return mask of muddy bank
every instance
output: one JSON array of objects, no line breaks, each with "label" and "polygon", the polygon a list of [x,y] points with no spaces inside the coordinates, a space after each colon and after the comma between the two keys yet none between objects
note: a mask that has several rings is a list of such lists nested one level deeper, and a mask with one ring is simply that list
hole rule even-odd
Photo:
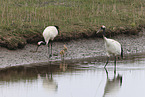
[{"label": "muddy bank", "polygon": [[[26,45],[23,49],[13,50],[9,50],[5,48],[1,47],[0,48],[0,66],[1,68],[9,66],[21,65],[25,64],[38,63],[52,61],[60,61],[61,59],[59,51],[60,52],[63,48],[64,43],[67,46],[68,50],[67,55],[65,55],[65,59],[67,60],[78,59],[88,58],[100,56],[105,56],[102,58],[106,58],[105,55],[106,55],[104,46],[104,42],[102,38],[90,38],[88,39],[82,39],[74,40],[66,42],[54,42],[53,45],[53,57],[50,59],[48,59],[47,46],[43,46],[39,47],[38,52],[32,52],[35,51],[37,46],[32,44],[30,44]],[[143,31],[138,34],[140,35],[130,35],[122,34],[117,36],[111,37],[114,39],[118,41],[122,44],[124,50],[124,54],[134,54],[141,53],[145,52],[145,36],[144,29]],[[105,63],[105,60],[104,61]]]},{"label": "muddy bank", "polygon": [[[17,35],[13,34],[4,36],[0,35],[0,45],[1,47],[5,47],[11,50],[14,50],[19,48],[20,49],[24,48],[28,43],[32,44],[36,44],[38,41],[43,40],[42,33],[33,31],[31,32],[27,32],[28,34],[21,35]],[[68,33],[69,32],[64,32],[57,36],[54,41],[59,42],[57,41],[61,42],[73,40],[85,38],[92,38],[96,37],[97,38],[102,37],[102,34],[97,34],[96,36],[96,30],[100,28],[95,27],[97,28],[86,30],[82,30],[82,32],[74,32],[76,31],[72,32]],[[110,30],[111,29],[106,29],[107,31],[106,36],[109,37],[110,37],[122,34],[131,35],[138,35],[141,30],[145,27],[145,25],[139,25],[139,26],[135,28],[131,27],[114,27]]]}]

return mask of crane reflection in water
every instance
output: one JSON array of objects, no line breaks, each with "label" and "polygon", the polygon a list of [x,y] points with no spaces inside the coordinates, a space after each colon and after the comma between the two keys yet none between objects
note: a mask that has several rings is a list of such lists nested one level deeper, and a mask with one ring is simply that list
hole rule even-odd
[{"label": "crane reflection in water", "polygon": [[43,80],[43,83],[42,84],[44,89],[50,92],[51,91],[55,91],[53,92],[57,91],[58,87],[58,86],[57,82],[53,79],[52,74],[52,72],[50,76],[47,74],[43,74],[45,75],[38,74],[38,78]]},{"label": "crane reflection in water", "polygon": [[119,92],[120,88],[121,90],[122,82],[122,76],[118,74],[116,77],[116,67],[114,70],[114,75],[113,79],[109,79],[109,77],[107,69],[105,68],[106,73],[107,77],[106,85],[105,85],[103,97],[116,97]]}]

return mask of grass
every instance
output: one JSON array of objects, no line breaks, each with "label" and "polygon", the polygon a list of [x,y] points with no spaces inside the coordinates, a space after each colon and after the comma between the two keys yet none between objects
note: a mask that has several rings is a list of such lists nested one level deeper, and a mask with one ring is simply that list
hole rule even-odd
[{"label": "grass", "polygon": [[[105,25],[107,28],[113,32],[120,28],[127,29],[137,29],[140,25],[144,25],[145,21],[145,0],[2,0],[0,3],[0,45],[6,46],[10,49],[15,49],[19,46],[24,45],[27,43],[32,43],[43,39],[41,35],[41,34],[46,26],[51,25],[58,25],[60,28],[61,33],[62,34],[57,37],[58,40],[63,38],[65,39],[74,38],[78,38],[82,36],[83,35],[87,37],[91,36],[101,25]],[[8,45],[11,44],[11,40],[16,40],[12,43],[15,43],[15,46],[10,48]]]}]

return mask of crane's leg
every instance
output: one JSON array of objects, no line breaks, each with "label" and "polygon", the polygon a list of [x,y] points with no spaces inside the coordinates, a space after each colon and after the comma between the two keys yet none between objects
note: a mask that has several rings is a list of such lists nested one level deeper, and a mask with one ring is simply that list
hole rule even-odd
[{"label": "crane's leg", "polygon": [[109,57],[107,57],[107,60],[105,65],[104,67],[105,69],[107,65],[109,60]]},{"label": "crane's leg", "polygon": [[116,75],[116,56],[114,56],[114,75]]},{"label": "crane's leg", "polygon": [[48,41],[48,49],[49,59],[50,57],[50,46]]},{"label": "crane's leg", "polygon": [[52,56],[52,40],[51,42],[51,58]]},{"label": "crane's leg", "polygon": [[114,58],[114,63],[116,69],[116,55]]},{"label": "crane's leg", "polygon": [[106,72],[107,76],[107,80],[108,78],[108,72],[106,68],[104,68]]},{"label": "crane's leg", "polygon": [[[52,43],[51,40],[48,44],[48,48],[49,58],[53,57],[52,56]],[[50,54],[50,49],[51,49],[51,53]],[[50,47],[51,44],[51,48]],[[51,43],[50,44],[50,42],[51,42]]]},{"label": "crane's leg", "polygon": [[48,50],[49,58],[53,57],[52,56],[50,53],[50,42],[48,42]]},{"label": "crane's leg", "polygon": [[114,73],[114,79],[116,75],[116,68],[115,66]]}]

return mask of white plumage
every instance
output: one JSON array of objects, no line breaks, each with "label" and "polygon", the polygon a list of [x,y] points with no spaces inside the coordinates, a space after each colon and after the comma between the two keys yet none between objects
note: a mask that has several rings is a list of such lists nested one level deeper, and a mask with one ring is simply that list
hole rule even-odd
[{"label": "white plumage", "polygon": [[[49,59],[52,55],[52,42],[54,38],[58,35],[59,31],[59,27],[57,26],[49,26],[45,28],[43,32],[43,35],[45,42],[41,41],[38,42],[38,46],[36,50],[37,52],[38,47],[41,45],[48,45]],[[50,50],[49,52],[50,48],[49,42],[50,43],[51,41],[51,53],[50,55]]]},{"label": "white plumage", "polygon": [[119,42],[112,39],[108,39],[105,37],[104,36],[105,46],[107,52],[107,56],[110,57],[111,54],[115,56],[122,54],[121,53],[121,46]]},{"label": "white plumage", "polygon": [[50,39],[51,40],[53,41],[53,40],[58,34],[58,29],[54,26],[48,26],[48,28],[47,26],[43,32],[43,36],[45,40],[46,44],[47,45]]},{"label": "white plumage", "polygon": [[105,28],[106,28],[104,25],[102,26],[101,27],[97,32],[98,33],[102,28],[103,32],[103,36],[105,44],[105,46],[108,58],[107,57],[107,61],[104,67],[107,67],[105,66],[109,63],[108,62],[110,55],[113,55],[115,57],[115,61],[114,62],[116,67],[116,57],[117,55],[121,55],[122,59],[123,57],[123,50],[120,43],[118,41],[111,39],[106,38],[105,35]]}]

